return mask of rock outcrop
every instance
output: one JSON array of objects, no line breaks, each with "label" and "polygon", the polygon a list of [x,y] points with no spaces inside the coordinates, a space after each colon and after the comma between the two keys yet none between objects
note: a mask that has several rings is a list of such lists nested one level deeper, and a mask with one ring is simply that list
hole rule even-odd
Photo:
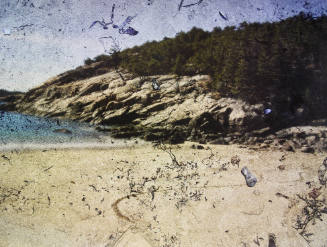
[{"label": "rock outcrop", "polygon": [[250,145],[259,144],[259,148],[268,148],[268,147],[285,151],[292,152],[296,150],[306,153],[311,153],[323,151],[327,150],[327,126],[315,126],[309,125],[307,126],[300,126],[292,127],[284,129],[278,131],[264,136],[260,135],[254,135],[255,131],[252,136],[244,141],[243,144]]},{"label": "rock outcrop", "polygon": [[[211,78],[206,75],[188,76],[178,77],[174,75],[163,75],[144,77],[135,77],[125,72],[112,70],[104,74],[84,79],[67,82],[67,72],[49,80],[39,87],[32,89],[22,97],[17,97],[14,101],[10,102],[2,108],[29,114],[47,117],[64,118],[87,122],[97,125],[100,130],[110,130],[112,135],[116,137],[122,137],[141,136],[147,140],[153,141],[158,140],[168,140],[172,143],[180,143],[187,139],[204,143],[208,142],[220,144],[233,143],[237,142],[250,144],[259,143],[269,146],[271,140],[262,138],[267,137],[272,131],[267,123],[263,112],[264,104],[251,105],[239,99],[223,98],[216,93],[209,92],[208,88]],[[161,90],[154,90],[152,86],[153,78],[158,82]],[[306,144],[310,145],[318,141],[312,137],[308,138]],[[299,146],[292,143],[286,148],[290,151]],[[275,133],[279,140],[281,135],[294,136],[289,134]]]}]

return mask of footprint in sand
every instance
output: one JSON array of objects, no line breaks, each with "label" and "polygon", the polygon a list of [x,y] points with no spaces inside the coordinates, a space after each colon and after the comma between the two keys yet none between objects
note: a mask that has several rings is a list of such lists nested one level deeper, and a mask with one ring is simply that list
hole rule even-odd
[{"label": "footprint in sand", "polygon": [[130,231],[128,232],[126,232],[122,237],[114,246],[115,247],[140,247],[138,246],[147,247],[152,247],[152,246],[142,235],[138,233],[134,233]]}]

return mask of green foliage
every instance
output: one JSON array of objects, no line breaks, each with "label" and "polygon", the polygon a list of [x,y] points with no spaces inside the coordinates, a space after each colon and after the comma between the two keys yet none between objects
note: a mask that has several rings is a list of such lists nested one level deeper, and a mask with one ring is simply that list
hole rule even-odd
[{"label": "green foliage", "polygon": [[103,66],[116,67],[122,67],[138,76],[144,76],[173,73],[180,75],[209,74],[212,78],[210,88],[222,95],[237,96],[251,102],[256,102],[264,100],[272,94],[278,95],[282,92],[287,92],[280,96],[280,101],[289,98],[297,98],[302,97],[303,101],[314,100],[319,97],[313,92],[319,91],[326,92],[327,88],[326,78],[327,74],[327,16],[316,18],[302,13],[296,16],[274,23],[241,23],[238,28],[233,26],[222,29],[218,27],[214,28],[212,32],[207,32],[195,27],[187,33],[183,32],[178,33],[175,38],[164,38],[161,42],[154,41],[119,52],[110,56],[102,55],[95,58],[96,62],[103,61]]},{"label": "green foliage", "polygon": [[84,64],[87,65],[91,65],[94,61],[90,58],[86,58],[88,59],[84,60]]},{"label": "green foliage", "polygon": [[111,58],[110,57],[110,56],[102,54],[103,55],[96,56],[94,59],[95,62],[106,61]]},{"label": "green foliage", "polygon": [[8,91],[4,89],[0,89],[0,97],[4,97],[18,94],[22,93],[23,92],[15,91]]},{"label": "green foliage", "polygon": [[183,75],[184,70],[183,69],[185,65],[182,58],[181,54],[178,54],[177,58],[176,59],[175,64],[172,69],[172,72],[178,75]]}]

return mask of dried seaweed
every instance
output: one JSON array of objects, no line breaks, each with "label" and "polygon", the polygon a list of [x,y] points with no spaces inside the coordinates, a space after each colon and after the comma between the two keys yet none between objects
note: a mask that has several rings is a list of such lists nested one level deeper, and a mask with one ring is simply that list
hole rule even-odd
[{"label": "dried seaweed", "polygon": [[294,228],[299,231],[299,234],[305,239],[308,244],[312,241],[309,238],[314,234],[312,233],[307,232],[307,227],[311,222],[313,226],[314,224],[315,226],[317,220],[323,221],[322,216],[323,214],[327,214],[327,206],[325,200],[320,200],[315,197],[311,199],[306,196],[302,196],[298,194],[297,193],[297,197],[302,200],[305,204],[304,208],[302,210],[302,214],[297,216],[297,218],[296,223]]}]

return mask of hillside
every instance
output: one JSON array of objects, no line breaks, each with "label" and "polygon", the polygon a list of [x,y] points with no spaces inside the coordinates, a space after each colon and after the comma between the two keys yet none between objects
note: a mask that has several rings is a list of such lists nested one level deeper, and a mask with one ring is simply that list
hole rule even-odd
[{"label": "hillside", "polygon": [[[87,59],[84,65],[50,79],[40,86],[33,89],[1,108],[45,117],[66,118],[97,124],[99,129],[108,130],[116,137],[141,136],[147,140],[168,140],[172,143],[179,143],[188,140],[217,143],[260,143],[264,146],[269,146],[277,137],[282,140],[276,146],[284,145],[286,149],[304,148],[308,145],[317,145],[318,150],[327,149],[324,140],[326,133],[319,128],[310,133],[291,129],[279,132],[283,128],[308,124],[319,119],[326,119],[327,89],[327,54],[325,48],[327,44],[327,17],[315,18],[303,14],[277,23],[249,24],[243,23],[240,28],[228,27],[223,30],[217,28],[210,33],[195,28],[187,33],[180,33],[173,39],[165,39],[160,42],[153,42],[119,52],[114,52],[111,56],[101,55],[93,59]],[[270,114],[263,114],[266,108],[273,110]],[[159,88],[155,89],[152,83],[156,83]],[[324,120],[317,125],[326,125]]]},{"label": "hillside", "polygon": [[207,86],[213,91],[218,91],[221,96],[240,98],[253,104],[266,102],[274,105],[275,110],[279,112],[287,110],[293,113],[300,106],[306,105],[310,118],[318,118],[326,114],[324,95],[327,95],[327,52],[325,48],[327,44],[327,16],[315,18],[309,15],[302,13],[296,16],[274,23],[243,23],[237,28],[232,26],[224,29],[216,28],[211,32],[206,32],[195,27],[187,33],[181,32],[174,38],[166,38],[159,42],[154,41],[120,52],[115,53],[111,56],[101,55],[93,60],[89,59],[84,62],[89,64],[95,61],[102,61],[105,66],[114,67],[121,67],[138,76],[145,76],[163,74],[172,74],[193,76],[199,74],[210,75],[213,81]]},{"label": "hillside", "polygon": [[1,100],[6,98],[7,96],[8,98],[7,100],[9,100],[9,98],[8,96],[13,96],[23,94],[22,92],[16,91],[9,91],[2,89],[0,89],[0,98]]}]

